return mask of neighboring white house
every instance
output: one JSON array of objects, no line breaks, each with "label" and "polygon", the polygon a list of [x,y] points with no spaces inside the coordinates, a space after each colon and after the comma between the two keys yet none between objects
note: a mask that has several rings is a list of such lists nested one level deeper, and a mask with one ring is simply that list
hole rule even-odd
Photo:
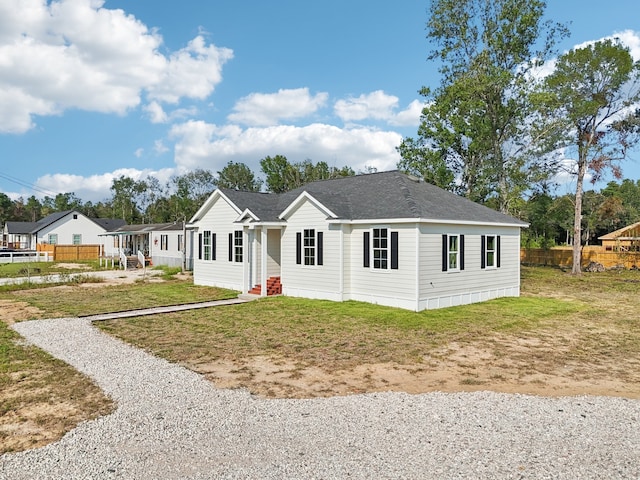
[{"label": "neighboring white house", "polygon": [[126,225],[104,234],[113,238],[112,244],[123,247],[125,255],[136,255],[139,250],[147,258],[151,260],[152,265],[183,266],[183,248],[185,257],[187,270],[191,270],[193,265],[193,232],[185,231],[183,222],[170,222],[172,223]]},{"label": "neighboring white house", "polygon": [[3,237],[8,245],[21,249],[35,249],[37,244],[82,245],[101,245],[104,253],[109,254],[113,247],[102,234],[124,224],[124,220],[100,218],[90,218],[75,210],[57,212],[49,215],[37,222],[5,222]]},{"label": "neighboring white house", "polygon": [[194,283],[236,289],[244,293],[251,291],[267,295],[267,288],[255,287],[272,285],[279,280],[284,295],[340,301],[357,300],[418,311],[476,302],[498,297],[520,295],[520,230],[528,224],[396,171],[314,182],[284,194],[258,193],[219,189],[213,192],[189,223],[196,233],[197,256],[194,260]]}]

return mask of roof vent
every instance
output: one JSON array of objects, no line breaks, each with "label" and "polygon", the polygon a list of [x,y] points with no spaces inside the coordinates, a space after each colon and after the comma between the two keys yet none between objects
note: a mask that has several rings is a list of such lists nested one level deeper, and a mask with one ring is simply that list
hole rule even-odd
[{"label": "roof vent", "polygon": [[419,178],[413,175],[408,174],[407,177],[412,181],[418,183],[421,181]]}]

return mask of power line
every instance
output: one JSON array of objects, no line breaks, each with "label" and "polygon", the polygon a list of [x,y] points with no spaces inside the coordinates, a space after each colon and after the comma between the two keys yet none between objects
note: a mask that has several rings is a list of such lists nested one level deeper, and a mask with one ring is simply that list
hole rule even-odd
[{"label": "power line", "polygon": [[2,178],[16,184],[38,193],[42,194],[46,196],[55,197],[56,193],[51,192],[40,188],[35,185],[28,182],[9,175],[8,174],[0,173],[0,178]]}]

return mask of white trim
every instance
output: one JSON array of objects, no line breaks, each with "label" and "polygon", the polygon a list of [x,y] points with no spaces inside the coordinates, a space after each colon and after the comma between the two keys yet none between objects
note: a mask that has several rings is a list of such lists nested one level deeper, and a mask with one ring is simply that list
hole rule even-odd
[{"label": "white trim", "polygon": [[243,222],[248,216],[251,220],[255,221],[259,221],[259,217],[256,216],[251,210],[247,208],[240,215],[234,222]]},{"label": "white trim", "polygon": [[267,242],[268,234],[267,229],[263,227],[261,230],[261,271],[260,275],[261,279],[261,296],[267,296]]},{"label": "white trim", "polygon": [[[461,233],[442,233],[447,236],[446,256],[447,264],[447,271],[444,273],[456,273],[462,271],[460,267],[461,251],[461,243],[460,241],[461,237]],[[456,255],[457,253],[456,262],[456,267],[452,268],[450,264],[450,237],[457,237],[457,248]]]},{"label": "white trim", "polygon": [[442,219],[408,218],[391,218],[389,219],[359,219],[355,220],[347,219],[327,219],[327,222],[331,224],[350,224],[354,225],[367,224],[379,224],[383,223],[398,224],[412,223],[423,224],[436,224],[461,225],[484,226],[507,227],[526,228],[530,227],[528,223],[521,224],[511,223],[484,222]]},{"label": "white trim", "polygon": [[197,212],[193,216],[188,223],[192,225],[202,219],[210,209],[217,199],[220,198],[224,199],[232,208],[239,216],[243,211],[237,206],[225,195],[217,188],[207,199]]},{"label": "white trim", "polygon": [[339,217],[337,215],[306,191],[303,191],[295,200],[290,203],[287,208],[277,217],[284,220],[289,214],[303,202],[307,200],[329,217],[335,218]]}]

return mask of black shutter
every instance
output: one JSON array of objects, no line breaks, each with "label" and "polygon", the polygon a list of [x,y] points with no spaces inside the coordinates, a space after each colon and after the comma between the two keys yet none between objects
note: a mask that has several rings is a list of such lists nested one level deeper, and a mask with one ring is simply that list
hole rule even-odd
[{"label": "black shutter", "polygon": [[302,262],[302,233],[297,231],[296,236],[296,264],[300,265]]},{"label": "black shutter", "polygon": [[229,233],[229,239],[228,258],[229,262],[231,262],[233,261],[233,257],[234,239],[233,233]]},{"label": "black shutter", "polygon": [[370,236],[370,232],[366,231],[364,232],[363,233],[363,266],[367,269],[370,265],[370,256],[369,252]]},{"label": "black shutter", "polygon": [[212,247],[212,257],[211,255],[212,260],[216,261],[216,233],[212,233],[211,238],[212,244],[211,249]]},{"label": "black shutter", "polygon": [[391,233],[391,269],[398,269],[398,233],[399,232],[395,231]]},{"label": "black shutter", "polygon": [[448,237],[445,233],[442,236],[442,271],[445,272],[448,270]]},{"label": "black shutter", "polygon": [[501,237],[497,235],[496,240],[497,244],[496,245],[496,264],[497,268],[500,268],[501,264]]},{"label": "black shutter", "polygon": [[199,233],[198,238],[198,259],[201,260],[202,260],[203,242],[203,234],[201,233]]},{"label": "black shutter", "polygon": [[464,270],[464,266],[465,266],[464,262],[465,258],[465,246],[464,235],[460,235],[459,238],[459,256],[460,270]]},{"label": "black shutter", "polygon": [[323,232],[319,231],[318,233],[317,231],[317,265],[323,265]]},{"label": "black shutter", "polygon": [[481,239],[481,269],[487,268],[486,267],[486,236],[482,234]]}]

